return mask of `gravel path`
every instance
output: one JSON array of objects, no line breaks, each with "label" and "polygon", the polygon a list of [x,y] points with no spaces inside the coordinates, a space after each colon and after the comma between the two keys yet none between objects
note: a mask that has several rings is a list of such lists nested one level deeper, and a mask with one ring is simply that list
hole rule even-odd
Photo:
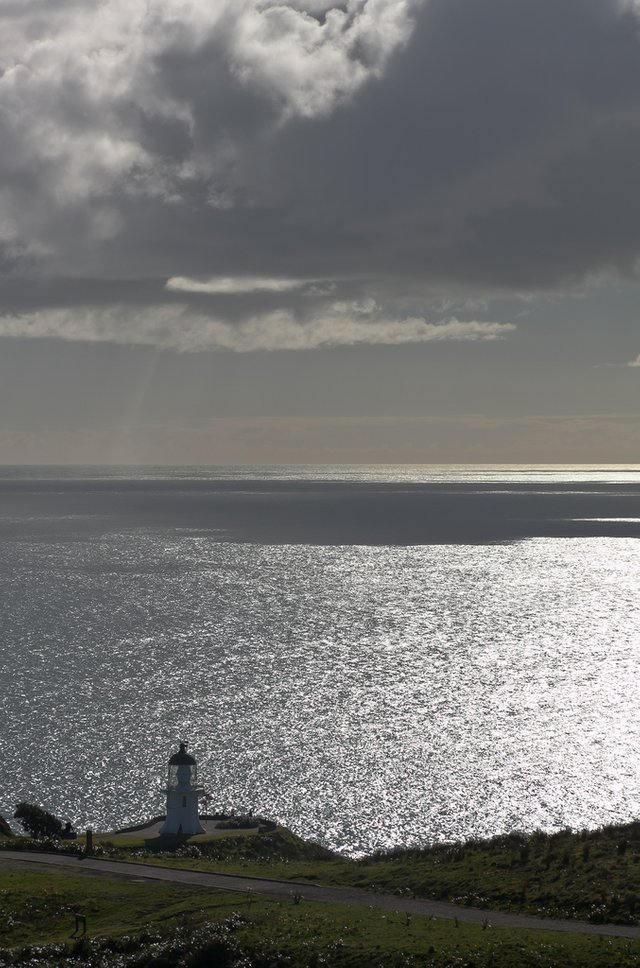
[{"label": "gravel path", "polygon": [[478,924],[486,923],[493,926],[640,939],[640,927],[534,917],[465,906],[450,903],[366,892],[348,888],[326,887],[314,884],[189,870],[126,862],[45,853],[2,850],[0,854],[0,866],[57,868],[61,870],[76,873],[107,874],[111,876],[167,881],[188,886],[242,892],[253,892],[269,896],[289,899],[298,893],[304,900],[350,904]]}]

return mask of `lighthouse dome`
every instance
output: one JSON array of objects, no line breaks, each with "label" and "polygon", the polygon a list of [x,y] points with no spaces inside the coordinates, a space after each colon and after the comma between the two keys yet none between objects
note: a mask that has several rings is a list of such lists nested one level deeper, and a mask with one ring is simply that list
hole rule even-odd
[{"label": "lighthouse dome", "polygon": [[180,743],[179,751],[171,756],[169,760],[169,765],[174,765],[178,766],[183,765],[196,765],[196,760],[186,752],[186,743]]},{"label": "lighthouse dome", "polygon": [[181,789],[190,788],[195,788],[197,785],[197,767],[195,758],[186,752],[186,744],[181,742],[179,751],[170,757],[168,767],[168,787]]}]

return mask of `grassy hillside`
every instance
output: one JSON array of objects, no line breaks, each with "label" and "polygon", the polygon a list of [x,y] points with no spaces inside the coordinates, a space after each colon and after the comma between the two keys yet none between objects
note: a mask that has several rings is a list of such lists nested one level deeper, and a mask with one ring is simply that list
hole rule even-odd
[{"label": "grassy hillside", "polygon": [[[101,968],[185,966],[189,968],[317,968],[327,965],[342,968],[509,968],[632,968],[640,960],[640,943],[613,939],[590,938],[469,926],[422,917],[336,905],[272,900],[237,894],[73,874],[0,870],[0,968],[29,964],[47,968],[100,964]],[[74,928],[76,910],[88,915],[88,936],[77,939],[69,937]]]},{"label": "grassy hillside", "polygon": [[607,922],[637,924],[640,917],[640,822],[577,833],[565,831],[550,835],[539,833],[498,837],[488,841],[478,841],[413,850],[397,850],[379,854],[357,863],[352,883],[389,891],[411,891],[418,895],[449,899],[467,904],[586,920],[596,923]]},{"label": "grassy hillside", "polygon": [[[488,840],[384,852],[352,862],[282,829],[263,834],[165,843],[163,852],[141,841],[130,845],[125,856],[150,862],[271,877],[356,886],[364,889],[450,900],[478,906],[586,920],[596,923],[640,923],[640,822],[590,831],[507,835]],[[119,853],[124,848],[115,844],[110,848]]]},{"label": "grassy hillside", "polygon": [[[332,905],[286,902],[144,882],[110,881],[86,876],[10,871],[0,869],[0,949],[0,968],[38,958],[38,965],[66,965],[71,951],[87,964],[114,965],[200,965],[313,968],[323,965],[351,968],[425,966],[440,968],[630,968],[640,963],[640,942],[475,927],[401,914]],[[579,918],[596,922],[635,923],[640,917],[640,822],[590,832],[520,835],[412,850],[395,850],[352,862],[282,829],[252,835],[234,833],[221,837],[146,841],[141,838],[98,838],[97,850],[131,860],[343,885],[452,900],[508,910]],[[89,940],[69,940],[75,910],[89,915]],[[47,942],[66,946],[55,950],[24,950],[24,945]],[[4,847],[33,846],[19,837],[5,840]]]},{"label": "grassy hillside", "polygon": [[86,917],[89,935],[116,936],[126,931],[165,923],[201,911],[214,914],[219,910],[226,914],[230,904],[239,902],[235,896],[168,884],[101,877],[58,871],[43,871],[0,869],[0,947],[14,947],[49,942],[67,942],[76,927],[75,916],[78,912]]}]

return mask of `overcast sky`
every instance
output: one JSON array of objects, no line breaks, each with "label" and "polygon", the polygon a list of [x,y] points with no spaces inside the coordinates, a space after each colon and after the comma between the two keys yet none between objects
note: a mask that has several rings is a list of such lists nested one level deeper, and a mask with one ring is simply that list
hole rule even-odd
[{"label": "overcast sky", "polygon": [[0,0],[0,462],[280,463],[285,462],[635,462],[640,460],[640,288],[640,3],[628,0]]}]

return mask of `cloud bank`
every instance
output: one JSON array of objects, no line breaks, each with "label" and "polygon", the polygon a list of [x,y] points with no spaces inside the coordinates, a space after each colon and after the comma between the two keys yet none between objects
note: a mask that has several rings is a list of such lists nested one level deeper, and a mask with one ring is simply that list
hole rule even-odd
[{"label": "cloud bank", "polygon": [[229,210],[257,193],[239,171],[245,152],[263,138],[274,138],[287,120],[324,118],[371,79],[380,76],[390,55],[409,38],[413,11],[421,5],[410,0],[350,0],[346,3],[283,3],[272,0],[167,0],[151,6],[143,0],[109,0],[87,3],[29,0],[21,4],[4,2],[0,8],[3,29],[0,38],[0,133],[3,143],[0,239],[9,251],[54,259],[62,237],[55,241],[53,231],[78,232],[94,244],[125,233],[131,213],[125,207],[132,199],[158,206],[171,221],[171,208],[197,201],[214,209]]},{"label": "cloud bank", "polygon": [[[346,345],[440,339],[430,327],[428,298],[452,290],[470,294],[561,290],[609,273],[635,276],[640,254],[640,45],[640,3],[615,0],[166,0],[152,5],[143,0],[1,0],[0,13],[0,284],[11,281],[13,322],[6,309],[2,330],[117,339],[121,320],[132,341],[154,336],[160,346]],[[314,322],[301,322],[297,297],[310,280],[337,280],[335,296],[356,301],[375,293],[387,321],[340,320],[331,309],[334,293],[318,291]],[[60,316],[61,309],[36,300],[33,279],[64,279],[71,305],[86,304],[89,281],[111,288],[112,321],[106,309]],[[172,296],[185,297],[179,323],[191,336],[177,337],[169,322],[177,311]],[[488,323],[455,323],[479,327],[472,339],[505,334]],[[215,300],[247,298],[232,310]]]},{"label": "cloud bank", "polygon": [[135,313],[123,306],[66,310],[45,310],[26,315],[0,317],[0,336],[19,338],[39,338],[152,346],[184,352],[207,350],[226,350],[240,353],[281,350],[305,350],[367,344],[392,345],[438,341],[491,341],[502,338],[516,328],[512,324],[458,320],[453,318],[437,323],[418,318],[391,320],[374,315],[372,306],[334,304],[330,311],[299,321],[291,312],[279,311],[253,317],[238,324],[192,312],[187,306],[153,307]]}]

